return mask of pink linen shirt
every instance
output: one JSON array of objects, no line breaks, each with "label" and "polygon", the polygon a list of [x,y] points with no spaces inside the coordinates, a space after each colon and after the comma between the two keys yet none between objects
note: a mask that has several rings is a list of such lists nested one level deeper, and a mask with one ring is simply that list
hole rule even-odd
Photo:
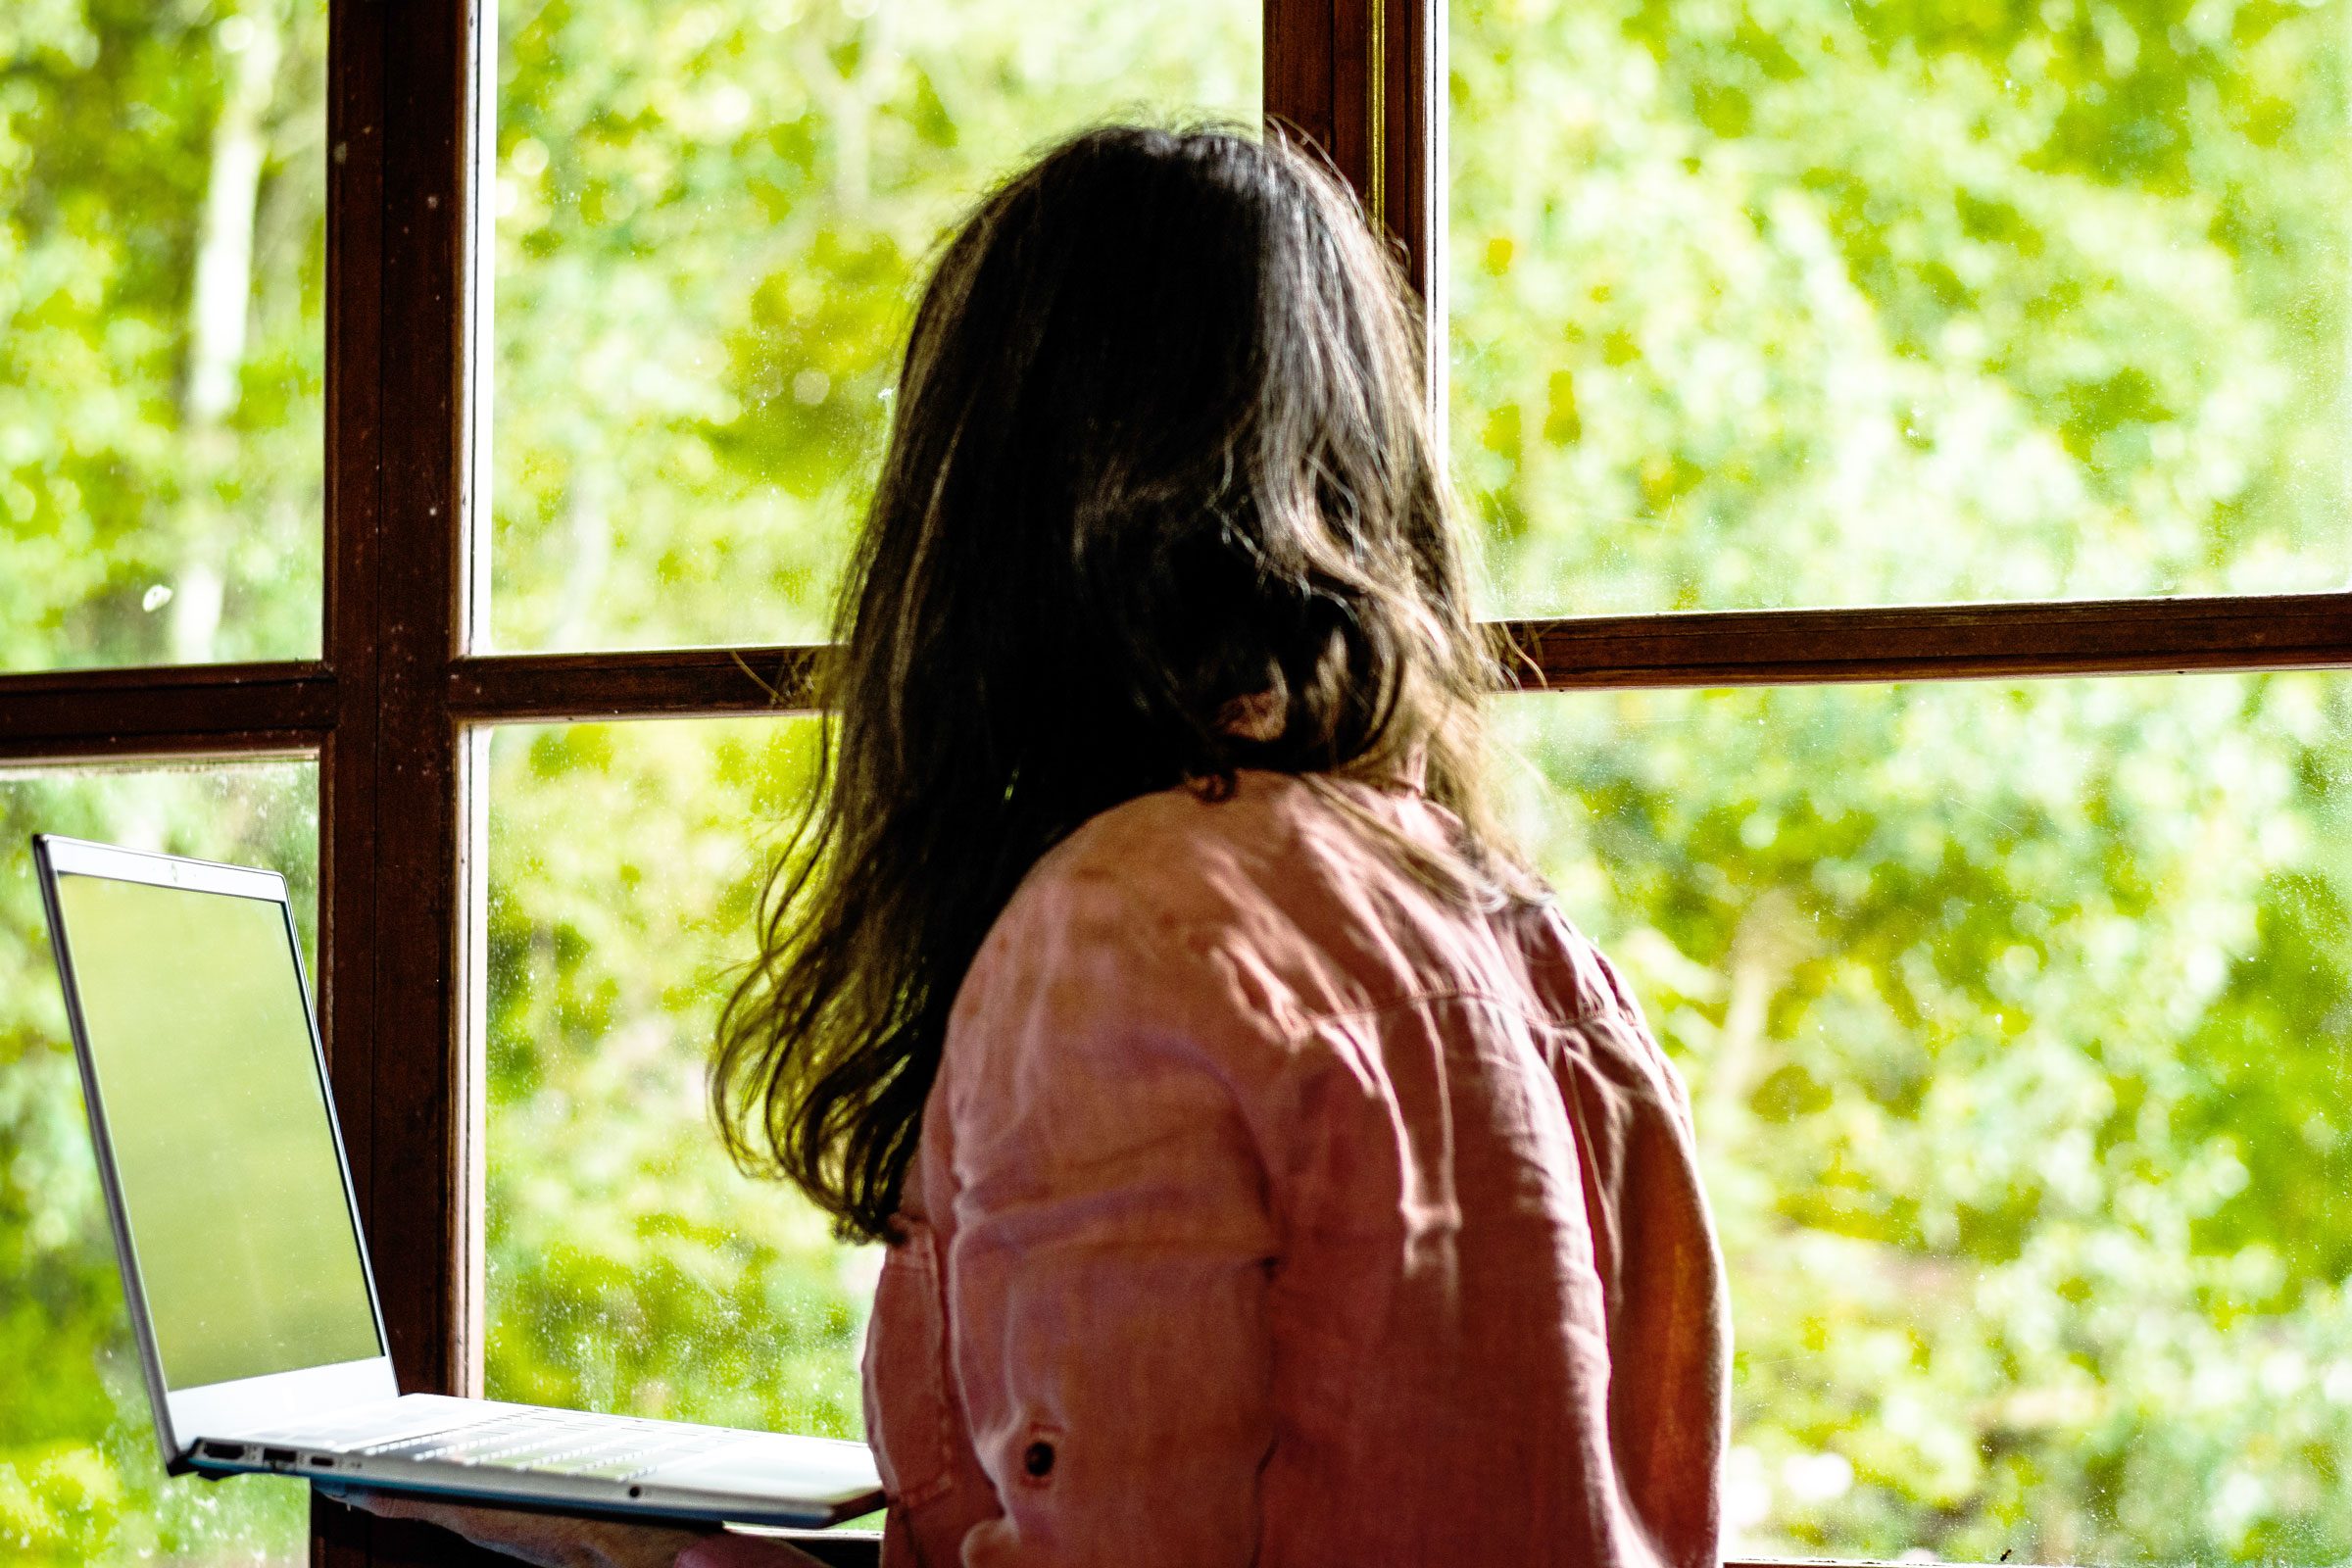
[{"label": "pink linen shirt", "polygon": [[[1248,773],[1222,802],[1176,790],[1133,801],[1093,819],[1035,866],[989,934],[958,994],[869,1330],[864,1372],[868,1426],[891,1500],[882,1555],[888,1568],[1115,1568],[1486,1563],[1713,1568],[1717,1558],[1729,1316],[1682,1084],[1609,963],[1547,903],[1481,911],[1437,894],[1316,786],[1283,774]],[[1327,782],[1405,836],[1442,845],[1450,819],[1414,790]],[[692,1548],[681,1568],[750,1568],[764,1551],[734,1536]]]}]

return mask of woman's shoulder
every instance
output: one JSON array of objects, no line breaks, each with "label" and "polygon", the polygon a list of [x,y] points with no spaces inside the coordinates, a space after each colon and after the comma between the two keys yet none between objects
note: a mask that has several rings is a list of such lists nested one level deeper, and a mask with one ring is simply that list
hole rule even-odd
[{"label": "woman's shoulder", "polygon": [[1268,891],[1310,871],[1315,796],[1303,781],[1288,774],[1246,771],[1228,789],[1189,784],[1141,796],[1095,814],[1036,862],[1004,907],[1004,919],[1015,924],[1039,917],[1066,922],[1074,914],[1198,927],[1248,921],[1268,903]]},{"label": "woman's shoulder", "polygon": [[1130,800],[1088,820],[1036,864],[1009,902],[974,961],[967,1001],[976,1004],[1013,985],[1083,973],[1126,975],[1121,992],[1196,998],[1210,1007],[1246,1006],[1276,1033],[1294,1034],[1316,1015],[1378,1007],[1405,997],[1450,989],[1523,998],[1532,985],[1542,1010],[1581,1011],[1621,993],[1601,959],[1544,899],[1491,901],[1438,890],[1410,864],[1412,846],[1444,851],[1459,824],[1416,790],[1337,778],[1244,770],[1227,789],[1172,789]]},{"label": "woman's shoulder", "polygon": [[1281,945],[1283,917],[1263,891],[1268,861],[1282,857],[1290,791],[1278,782],[1247,779],[1226,799],[1208,799],[1180,789],[1128,801],[1089,820],[1037,862],[1003,909],[968,966],[949,1015],[937,1094],[945,1096],[946,1121],[928,1129],[931,1138],[983,1104],[997,1108],[1045,1097],[1074,1076],[1135,1088],[1163,1067],[1205,1068],[1236,1084],[1283,1055],[1285,1033],[1257,956]]},{"label": "woman's shoulder", "polygon": [[1087,820],[1032,866],[1003,909],[976,962],[982,968],[1013,958],[1025,969],[1086,946],[1125,950],[1126,961],[1154,967],[1202,962],[1232,939],[1270,924],[1274,889],[1297,870],[1307,791],[1299,781],[1281,774],[1248,773],[1220,792],[1179,787],[1128,800]]},{"label": "woman's shoulder", "polygon": [[1032,1004],[1034,990],[1049,989],[1065,1004],[1122,1011],[1147,1002],[1161,1011],[1226,1010],[1261,990],[1238,978],[1274,966],[1274,957],[1305,941],[1297,906],[1298,886],[1315,878],[1316,808],[1310,787],[1292,775],[1255,771],[1240,774],[1230,789],[1175,788],[1129,800],[1092,817],[1039,860],[1018,886],[983,942],[965,978],[950,1026]]}]

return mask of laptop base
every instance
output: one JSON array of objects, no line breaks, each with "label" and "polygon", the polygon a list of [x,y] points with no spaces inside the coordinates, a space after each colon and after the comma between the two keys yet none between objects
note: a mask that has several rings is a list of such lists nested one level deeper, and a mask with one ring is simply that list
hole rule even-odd
[{"label": "laptop base", "polygon": [[276,1428],[195,1441],[184,1468],[209,1476],[261,1473],[480,1503],[643,1522],[658,1519],[821,1528],[878,1507],[869,1452],[861,1444],[416,1394]]}]

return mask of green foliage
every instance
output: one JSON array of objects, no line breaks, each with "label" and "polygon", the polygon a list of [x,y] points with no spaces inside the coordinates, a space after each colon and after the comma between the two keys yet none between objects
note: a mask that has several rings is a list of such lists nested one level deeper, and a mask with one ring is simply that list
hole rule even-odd
[{"label": "green foliage", "polygon": [[[2337,1562],[2352,1555],[2352,1218],[2350,696],[2328,676],[2233,677],[1528,698],[1502,704],[1511,808],[1566,905],[1623,962],[1692,1086],[1740,1329],[1730,1502],[1742,1550],[2026,1560]],[[1450,420],[1460,487],[1484,526],[1496,608],[1539,612],[2327,586],[2342,581],[2347,222],[2344,7],[2216,0],[1989,7],[1939,0],[1463,0],[1451,26]],[[492,625],[506,646],[535,648],[812,637],[878,443],[909,289],[945,221],[1038,141],[1123,107],[1248,115],[1256,95],[1253,5],[1026,12],[1004,0],[512,0],[500,16]],[[315,5],[32,0],[0,11],[0,666],[301,653],[317,646],[320,22]],[[732,964],[749,955],[760,875],[810,775],[805,723],[516,727],[490,749],[488,1372],[492,1393],[550,1402],[851,1434],[871,1253],[839,1248],[798,1199],[730,1169],[705,1122],[699,1062]],[[0,1549],[35,1563],[298,1555],[299,1491],[165,1484],[156,1473],[21,842],[38,826],[281,863],[315,886],[315,778],[304,767],[0,780]],[[227,413],[196,399],[195,281],[240,61],[266,31],[280,50],[259,135],[246,333]],[[220,580],[219,622],[145,599]]]},{"label": "green foliage", "polygon": [[2342,14],[2335,6],[2110,4],[2085,0],[2008,8],[1834,0],[1465,0],[1452,8],[1450,345],[1456,464],[1465,493],[1490,524],[1498,609],[1543,612],[2327,588],[2343,581],[2345,457],[2341,428],[2346,166]]},{"label": "green foliage", "polygon": [[1080,124],[1116,115],[1257,117],[1257,6],[1230,0],[1183,8],[1103,4],[1045,13],[1004,0],[748,0],[667,7],[641,0],[514,0],[501,9],[493,631],[502,646],[528,649],[815,639],[878,445],[914,283],[943,227],[1032,149]]},{"label": "green foliage", "polygon": [[[2342,1111],[2348,1010],[2341,689],[2317,679],[2229,679],[1545,700],[1515,716],[1532,755],[1525,830],[1579,910],[1621,953],[1697,1090],[1701,1140],[1732,1263],[1740,1343],[1732,1506],[1742,1550],[2043,1560],[2340,1560],[2352,1547],[2339,1457],[2352,1434]],[[2342,582],[2346,18],[2337,6],[1676,0],[1478,0],[1452,10],[1451,389],[1457,473],[1487,527],[1499,605],[1540,612],[2330,587]]]},{"label": "green foliage", "polygon": [[489,943],[489,1387],[495,1397],[855,1437],[862,1431],[856,1365],[876,1257],[837,1247],[822,1216],[792,1194],[737,1174],[718,1152],[707,1114],[701,1064],[732,968],[749,954],[766,831],[806,790],[815,736],[806,720],[507,729],[493,743]]},{"label": "green foliage", "polygon": [[1691,1084],[1707,1174],[1731,1267],[1739,1343],[1733,1505],[1741,1550],[2039,1561],[2339,1561],[2352,1547],[2352,1515],[2337,1457],[2352,1441],[2351,1149],[2337,1127],[2352,1011],[2352,955],[2336,882],[2352,706],[2340,681],[2304,675],[1530,698],[1506,703],[1523,830],[1560,881],[1568,907],[1620,958]]},{"label": "green foliage", "polygon": [[[0,668],[312,656],[318,648],[323,382],[324,6],[320,0],[14,0],[0,20]],[[223,362],[234,405],[218,414],[195,408],[191,385],[195,282],[209,250],[213,266],[247,278],[241,351]],[[267,51],[275,61],[273,87],[248,136],[219,135],[239,63]],[[240,186],[250,223],[208,232],[204,213],[217,185],[217,154],[252,154]]]}]

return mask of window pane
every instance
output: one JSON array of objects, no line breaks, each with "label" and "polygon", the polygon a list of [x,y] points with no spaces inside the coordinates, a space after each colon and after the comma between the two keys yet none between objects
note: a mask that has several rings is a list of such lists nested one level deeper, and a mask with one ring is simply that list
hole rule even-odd
[{"label": "window pane", "polygon": [[877,1253],[835,1244],[825,1220],[791,1189],[739,1175],[722,1151],[705,1106],[706,1060],[729,967],[749,957],[763,855],[809,781],[816,731],[811,720],[754,720],[502,728],[492,740],[489,893],[487,1388],[491,1397],[805,1433],[856,1437],[863,1431],[857,1370]]},{"label": "window pane", "polygon": [[1577,919],[1617,958],[1687,1077],[1731,1273],[1738,1346],[1729,1500],[1734,1553],[2063,1563],[2342,1562],[2352,1551],[2352,1498],[2339,1468],[2352,1444],[2352,1122],[2343,1088],[2352,1041],[2352,687],[2336,676],[2280,675],[1527,698],[1507,702],[1518,821]]},{"label": "window pane", "polygon": [[2346,156],[2346,6],[1955,5],[1799,0],[1763,6],[1644,0],[1455,0],[1450,13],[1450,423],[1456,473],[1490,535],[1493,608],[1505,612],[1583,612],[1961,599],[2335,589],[2345,582],[2348,450],[2343,410],[2352,163]]},{"label": "window pane", "polygon": [[288,878],[308,961],[315,950],[317,896],[317,768],[307,760],[112,770],[0,772],[0,1558],[42,1568],[164,1561],[194,1566],[308,1563],[307,1491],[301,1483],[255,1476],[216,1483],[165,1478],[123,1298],[29,852],[29,834],[48,831],[280,869]]},{"label": "window pane", "polygon": [[1109,114],[1218,115],[1256,123],[1259,98],[1258,0],[1030,7],[1000,0],[509,0],[502,6],[496,218],[493,633],[500,647],[522,650],[815,639],[886,423],[886,397],[915,280],[943,226],[1044,140]]},{"label": "window pane", "polygon": [[319,647],[321,544],[325,7],[322,0],[188,0],[188,4],[9,4],[0,20],[0,669],[312,657]]}]

